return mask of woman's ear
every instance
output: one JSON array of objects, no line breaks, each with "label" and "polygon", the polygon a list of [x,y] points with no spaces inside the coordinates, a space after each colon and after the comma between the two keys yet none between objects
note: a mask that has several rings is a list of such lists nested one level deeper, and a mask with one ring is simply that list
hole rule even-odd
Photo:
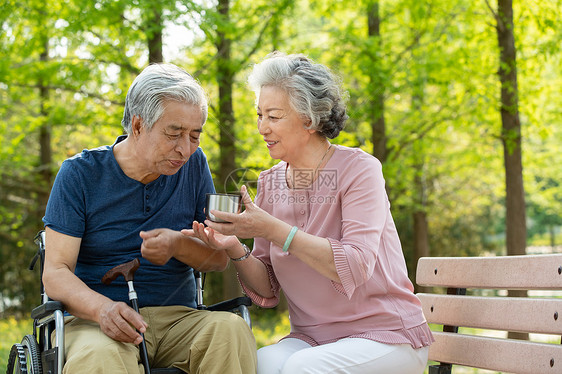
[{"label": "woman's ear", "polygon": [[315,130],[310,128],[311,124],[312,126],[312,121],[310,119],[306,118],[305,120],[304,118],[304,123],[303,125],[304,129],[308,131],[311,135],[317,131]]}]

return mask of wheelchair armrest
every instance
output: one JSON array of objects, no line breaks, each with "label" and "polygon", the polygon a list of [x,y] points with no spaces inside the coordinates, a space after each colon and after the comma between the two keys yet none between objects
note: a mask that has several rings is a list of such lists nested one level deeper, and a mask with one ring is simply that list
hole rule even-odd
[{"label": "wheelchair armrest", "polygon": [[206,309],[212,311],[231,311],[243,305],[248,307],[252,305],[252,301],[249,297],[243,296],[245,297],[239,297],[232,299],[220,302],[207,307]]},{"label": "wheelchair armrest", "polygon": [[47,301],[47,302],[33,309],[31,313],[31,318],[34,319],[41,319],[51,314],[55,311],[58,310],[63,311],[64,307],[62,303],[58,301]]}]

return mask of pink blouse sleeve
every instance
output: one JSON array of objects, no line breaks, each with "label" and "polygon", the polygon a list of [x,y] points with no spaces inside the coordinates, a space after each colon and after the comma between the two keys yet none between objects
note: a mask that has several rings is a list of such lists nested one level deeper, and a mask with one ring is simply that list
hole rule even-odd
[{"label": "pink blouse sleeve", "polygon": [[[351,298],[356,288],[362,285],[372,277],[387,221],[390,217],[390,205],[387,198],[381,163],[372,156],[364,156],[358,158],[349,171],[354,175],[347,178],[350,182],[341,192],[342,223],[340,240],[329,239],[334,255],[336,269],[342,284],[332,283],[336,289]],[[388,238],[392,240],[398,240],[397,234],[395,238]]]},{"label": "pink blouse sleeve", "polygon": [[280,286],[276,278],[271,265],[266,264],[262,259],[258,257],[259,260],[263,262],[267,269],[268,274],[271,285],[272,292],[274,293],[274,297],[270,298],[265,298],[255,292],[249,288],[238,278],[241,285],[246,295],[252,299],[253,303],[261,307],[268,308],[272,308],[276,306],[279,302],[279,296]]}]

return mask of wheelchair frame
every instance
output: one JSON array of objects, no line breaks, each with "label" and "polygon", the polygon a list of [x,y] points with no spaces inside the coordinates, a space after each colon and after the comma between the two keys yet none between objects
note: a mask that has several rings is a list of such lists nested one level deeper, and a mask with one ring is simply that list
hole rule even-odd
[{"label": "wheelchair frame", "polygon": [[[41,304],[32,310],[31,315],[33,322],[33,333],[24,336],[21,342],[13,345],[8,359],[7,374],[21,373],[40,374],[62,374],[64,363],[64,346],[65,342],[64,331],[64,306],[61,302],[50,300],[46,293],[41,279]],[[251,328],[251,320],[248,307],[252,305],[251,299],[245,296],[225,301],[209,306],[204,305],[203,301],[204,283],[204,276],[199,271],[193,270],[196,282],[196,293],[197,309],[213,311],[227,311],[235,313],[241,316]],[[45,253],[45,232],[41,229],[33,241],[38,245],[38,249],[29,266],[29,270],[33,270],[37,261],[39,260],[41,278],[43,272]],[[147,371],[145,367],[145,372],[156,374],[174,373],[179,374],[184,372],[179,369],[173,368],[155,368]],[[50,340],[54,331],[54,345]]]}]

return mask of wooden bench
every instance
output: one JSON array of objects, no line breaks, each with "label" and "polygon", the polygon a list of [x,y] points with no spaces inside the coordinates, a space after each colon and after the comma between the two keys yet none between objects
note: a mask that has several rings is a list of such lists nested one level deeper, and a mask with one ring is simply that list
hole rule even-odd
[{"label": "wooden bench", "polygon": [[[544,255],[486,257],[425,257],[418,260],[416,281],[418,285],[425,287],[439,287],[434,289],[437,293],[418,293],[426,317],[429,323],[443,325],[443,331],[434,332],[435,342],[430,348],[429,359],[441,364],[429,366],[429,374],[451,373],[453,364],[508,373],[527,373],[531,374],[562,373],[562,345],[560,340],[562,333],[562,292],[548,292],[549,296],[532,296],[537,293],[528,292],[529,296],[519,298],[507,297],[507,290],[537,290],[562,291],[562,254]],[[537,342],[539,335],[531,336],[533,341],[506,339],[507,331],[542,334],[547,342]],[[504,337],[483,336],[482,330],[475,336],[463,328],[499,330]]]}]

